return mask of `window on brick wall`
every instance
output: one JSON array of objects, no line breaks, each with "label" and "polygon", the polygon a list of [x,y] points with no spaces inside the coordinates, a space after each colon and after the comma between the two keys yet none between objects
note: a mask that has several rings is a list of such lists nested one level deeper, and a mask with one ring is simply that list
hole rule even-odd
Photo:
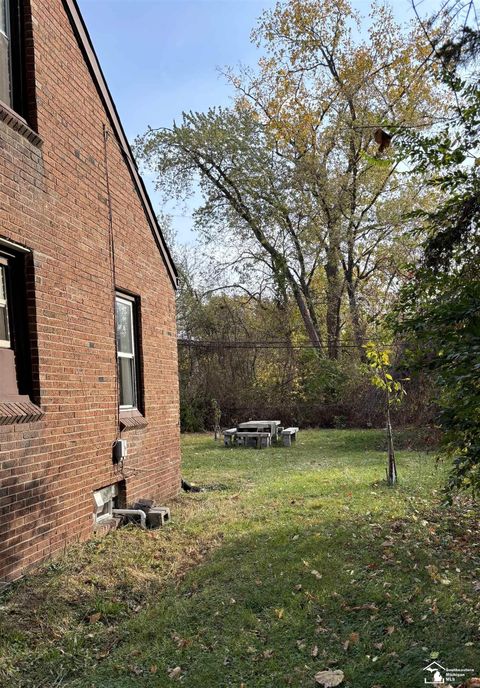
[{"label": "window on brick wall", "polygon": [[0,393],[0,401],[12,401],[22,396],[30,396],[32,392],[32,386],[31,363],[27,316],[26,282],[27,278],[26,269],[29,252],[7,248],[0,241]]},{"label": "window on brick wall", "polygon": [[116,327],[119,395],[119,403],[120,409],[139,409],[139,354],[138,331],[138,306],[136,298],[122,293],[116,293]]},{"label": "window on brick wall", "polygon": [[7,290],[7,274],[8,260],[0,255],[0,348],[10,348],[11,344],[10,335],[9,318],[8,314],[9,300]]},{"label": "window on brick wall", "polygon": [[0,100],[21,115],[24,115],[25,106],[24,97],[22,26],[21,0],[0,0]]}]

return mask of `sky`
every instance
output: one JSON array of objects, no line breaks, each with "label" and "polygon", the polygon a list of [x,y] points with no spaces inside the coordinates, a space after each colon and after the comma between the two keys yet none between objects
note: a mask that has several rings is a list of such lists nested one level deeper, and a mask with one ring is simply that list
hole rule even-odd
[{"label": "sky", "polygon": [[[254,65],[260,55],[250,41],[250,33],[262,11],[274,6],[274,0],[78,0],[80,7],[128,138],[132,142],[136,135],[144,133],[149,125],[155,127],[171,125],[174,119],[180,120],[182,111],[194,110],[202,111],[213,105],[229,105],[231,90],[218,70],[224,66]],[[172,207],[165,208],[172,215],[173,225],[180,241],[193,241],[192,221],[188,211]],[[144,171],[143,175],[157,212],[161,209],[161,200],[154,190],[153,177]],[[403,18],[411,16],[410,0],[395,0],[396,14]],[[364,13],[368,12],[368,0],[354,0],[353,5]]]},{"label": "sky", "polygon": [[[180,120],[182,111],[195,110],[202,111],[213,105],[229,105],[231,92],[219,72],[219,68],[244,64],[255,64],[258,58],[256,48],[250,43],[250,32],[263,9],[274,6],[273,0],[79,0],[79,4],[128,138],[132,142],[136,135],[143,133],[149,127],[170,126],[174,119]],[[193,224],[188,210],[172,206],[165,209],[172,215],[172,223],[180,241],[194,241],[191,229]],[[154,190],[153,176],[141,171],[156,210],[162,209],[161,200]]]}]

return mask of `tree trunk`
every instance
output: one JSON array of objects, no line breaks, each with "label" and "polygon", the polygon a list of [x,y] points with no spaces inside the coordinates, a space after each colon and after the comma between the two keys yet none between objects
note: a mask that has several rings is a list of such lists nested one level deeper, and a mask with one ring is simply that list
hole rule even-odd
[{"label": "tree trunk", "polygon": [[390,417],[390,410],[391,409],[387,408],[387,432],[388,454],[387,479],[388,485],[394,486],[397,481],[397,472],[394,448],[393,441],[393,436]]},{"label": "tree trunk", "polygon": [[274,256],[273,263],[274,272],[276,273],[276,279],[280,282],[285,282],[289,284],[293,292],[294,297],[300,312],[307,334],[312,345],[318,350],[323,351],[324,349],[315,312],[311,305],[307,286],[303,284],[303,289],[287,265],[285,257]]},{"label": "tree trunk", "polygon": [[311,343],[313,346],[323,352],[323,346],[318,329],[318,323],[315,322],[308,308],[304,297],[299,288],[297,286],[293,288],[295,299],[299,309],[308,335]]},{"label": "tree trunk", "polygon": [[329,228],[329,245],[327,249],[327,258],[325,266],[325,271],[327,282],[327,309],[326,320],[327,332],[328,354],[330,359],[337,360],[339,353],[340,317],[341,298],[343,283],[341,272],[340,237],[339,227],[335,225]]},{"label": "tree trunk", "polygon": [[364,329],[361,321],[356,292],[356,284],[355,284],[351,274],[347,271],[345,274],[346,287],[348,296],[350,315],[354,339],[357,346],[360,357],[364,362],[365,359],[365,353],[363,348],[364,340]]}]

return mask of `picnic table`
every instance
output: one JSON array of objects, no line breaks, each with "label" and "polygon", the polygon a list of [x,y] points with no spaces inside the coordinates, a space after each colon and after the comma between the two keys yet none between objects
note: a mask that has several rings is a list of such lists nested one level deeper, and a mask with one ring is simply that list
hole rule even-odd
[{"label": "picnic table", "polygon": [[280,420],[253,420],[242,423],[240,423],[237,428],[231,428],[223,432],[225,446],[239,445],[246,446],[253,444],[258,448],[267,447],[271,446],[272,441],[277,442],[281,436],[286,447],[291,445],[292,440],[295,440],[299,428],[282,428]]},{"label": "picnic table", "polygon": [[238,424],[237,433],[248,432],[269,432],[271,436],[276,438],[278,434],[278,430],[281,425],[281,420],[254,420]]},{"label": "picnic table", "polygon": [[248,447],[250,443],[254,443],[257,448],[259,448],[271,446],[272,440],[276,442],[281,421],[277,420],[254,420],[238,424],[236,435],[236,443]]}]

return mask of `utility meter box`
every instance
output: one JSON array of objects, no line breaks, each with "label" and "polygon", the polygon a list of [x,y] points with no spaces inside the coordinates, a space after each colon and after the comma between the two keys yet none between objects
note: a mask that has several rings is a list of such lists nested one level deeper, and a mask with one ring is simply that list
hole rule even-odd
[{"label": "utility meter box", "polygon": [[126,458],[127,454],[127,440],[122,439],[116,441],[113,445],[113,462],[118,463]]}]

